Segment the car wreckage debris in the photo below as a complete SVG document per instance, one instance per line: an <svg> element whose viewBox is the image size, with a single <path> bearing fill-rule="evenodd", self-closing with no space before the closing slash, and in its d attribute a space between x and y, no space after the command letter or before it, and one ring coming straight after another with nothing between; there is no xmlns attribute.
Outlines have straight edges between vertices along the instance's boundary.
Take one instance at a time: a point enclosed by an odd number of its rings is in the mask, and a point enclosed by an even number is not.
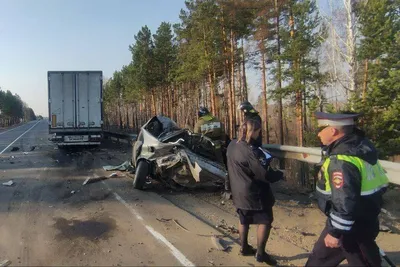
<svg viewBox="0 0 400 267"><path fill-rule="evenodd" d="M10 181L2 183L2 185L7 186L11 186L15 183L11 180Z"/></svg>

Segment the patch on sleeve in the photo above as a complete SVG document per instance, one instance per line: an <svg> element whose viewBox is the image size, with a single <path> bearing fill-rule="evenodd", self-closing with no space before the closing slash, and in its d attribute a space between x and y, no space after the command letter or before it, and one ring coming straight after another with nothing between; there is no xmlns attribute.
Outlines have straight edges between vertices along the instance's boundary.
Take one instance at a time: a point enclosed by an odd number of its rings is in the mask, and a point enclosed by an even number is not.
<svg viewBox="0 0 400 267"><path fill-rule="evenodd" d="M333 172L332 177L332 182L335 188L338 189L342 188L344 180L343 182L343 173L341 172Z"/></svg>
<svg viewBox="0 0 400 267"><path fill-rule="evenodd" d="M267 162L267 161L264 157L260 157L259 159L260 163L264 166L266 166Z"/></svg>

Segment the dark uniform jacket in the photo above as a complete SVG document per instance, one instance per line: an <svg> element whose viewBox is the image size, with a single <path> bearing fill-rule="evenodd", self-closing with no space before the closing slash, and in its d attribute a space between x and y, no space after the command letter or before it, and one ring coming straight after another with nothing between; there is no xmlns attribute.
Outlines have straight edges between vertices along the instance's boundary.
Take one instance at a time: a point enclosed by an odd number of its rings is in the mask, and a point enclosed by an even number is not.
<svg viewBox="0 0 400 267"><path fill-rule="evenodd" d="M329 234L337 238L344 234L372 234L376 236L379 231L379 227L378 216L380 212L382 204L382 196L386 188L379 189L375 193L367 195L361 195L361 182L362 178L359 170L353 163L339 159L337 155L354 156L364 161L372 166L377 164L378 158L377 152L371 142L362 135L358 134L350 134L341 138L325 148L326 154L325 158L322 163L329 157L330 161L327 169L321 169L318 176L317 189L317 195L319 207L328 217L327 224ZM328 172L331 191L329 195L325 193L326 181L324 182L325 172Z"/></svg>
<svg viewBox="0 0 400 267"><path fill-rule="evenodd" d="M261 117L260 117L258 112L254 110L244 113L244 123L248 120L254 120L258 122L261 126L262 128L262 121ZM263 146L262 145L262 132L261 130L259 137L255 141L253 145L259 147Z"/></svg>
<svg viewBox="0 0 400 267"><path fill-rule="evenodd" d="M243 141L238 142L234 139L230 143L228 147L227 154L228 170L233 202L236 208L247 210L262 210L273 206L275 202L275 199L270 187L270 182L275 182L283 178L283 174L279 171L273 171L269 166L270 157L268 160L264 152L254 145L250 145Z"/></svg>

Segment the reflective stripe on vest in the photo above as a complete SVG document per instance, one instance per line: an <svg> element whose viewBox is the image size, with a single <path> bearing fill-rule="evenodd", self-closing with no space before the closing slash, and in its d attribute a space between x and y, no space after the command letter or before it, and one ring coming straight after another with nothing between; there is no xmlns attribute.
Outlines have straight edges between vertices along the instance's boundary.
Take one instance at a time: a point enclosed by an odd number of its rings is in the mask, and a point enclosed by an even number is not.
<svg viewBox="0 0 400 267"><path fill-rule="evenodd" d="M317 187L318 191L326 195L330 195L331 193L331 188L329 180L329 174L328 169L330 162L330 158L327 158L323 164L321 169L323 170L325 183L325 191L321 189L318 188L318 185Z"/></svg>
<svg viewBox="0 0 400 267"><path fill-rule="evenodd" d="M359 171L361 175L361 196L371 195L388 186L389 182L384 170L378 161L374 166L365 161L357 157L352 156L340 155L336 155L337 159L348 162L356 166ZM330 180L329 175L328 169L331 161L330 158L327 158L322 166L324 171L325 187L325 191L317 187L317 190L323 194L327 195L331 194Z"/></svg>
<svg viewBox="0 0 400 267"><path fill-rule="evenodd" d="M209 114L208 114L206 115L205 115L202 117L201 118L206 121L209 121L215 118L211 115Z"/></svg>

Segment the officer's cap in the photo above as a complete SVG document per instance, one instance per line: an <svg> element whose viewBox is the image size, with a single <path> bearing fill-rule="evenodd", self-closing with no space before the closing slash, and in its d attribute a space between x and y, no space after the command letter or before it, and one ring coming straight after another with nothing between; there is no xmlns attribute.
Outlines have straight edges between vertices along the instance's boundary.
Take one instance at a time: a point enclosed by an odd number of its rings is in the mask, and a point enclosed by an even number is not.
<svg viewBox="0 0 400 267"><path fill-rule="evenodd" d="M355 123L355 119L361 115L362 114L351 114L335 113L315 112L315 116L317 119L318 123L318 127L333 126L345 126L354 125Z"/></svg>

